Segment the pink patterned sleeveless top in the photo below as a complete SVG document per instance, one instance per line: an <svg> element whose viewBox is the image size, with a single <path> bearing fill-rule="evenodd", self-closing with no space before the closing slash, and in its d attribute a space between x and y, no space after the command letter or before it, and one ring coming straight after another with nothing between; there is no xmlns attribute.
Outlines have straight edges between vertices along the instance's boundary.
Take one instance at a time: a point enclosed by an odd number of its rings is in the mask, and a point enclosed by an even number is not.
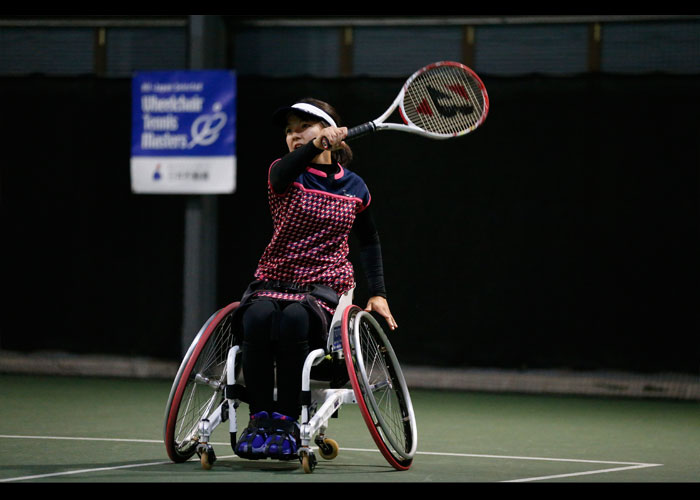
<svg viewBox="0 0 700 500"><path fill-rule="evenodd" d="M255 277L264 280L276 280L303 285L322 284L330 287L340 295L353 287L355 282L353 265L348 259L349 248L348 239L356 215L369 205L371 198L364 181L356 174L342 167L338 173L331 175L310 166L292 183L285 193L274 193L268 181L268 195L273 224L273 235L259 262Z"/></svg>

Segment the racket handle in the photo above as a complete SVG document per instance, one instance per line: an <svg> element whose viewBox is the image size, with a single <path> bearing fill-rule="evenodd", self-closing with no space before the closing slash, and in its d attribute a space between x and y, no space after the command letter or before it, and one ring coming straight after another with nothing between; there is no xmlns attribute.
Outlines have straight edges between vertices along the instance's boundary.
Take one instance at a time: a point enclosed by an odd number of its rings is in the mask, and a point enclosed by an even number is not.
<svg viewBox="0 0 700 500"><path fill-rule="evenodd" d="M346 140L350 140L372 133L376 130L376 125L372 122L367 122L367 123L356 126L349 129L347 135Z"/></svg>
<svg viewBox="0 0 700 500"><path fill-rule="evenodd" d="M367 122L367 123L357 126L350 128L346 137L345 140L349 140L353 139L372 133L376 130L376 125L372 122ZM324 137L321 141L323 149L329 149L330 145L327 139Z"/></svg>

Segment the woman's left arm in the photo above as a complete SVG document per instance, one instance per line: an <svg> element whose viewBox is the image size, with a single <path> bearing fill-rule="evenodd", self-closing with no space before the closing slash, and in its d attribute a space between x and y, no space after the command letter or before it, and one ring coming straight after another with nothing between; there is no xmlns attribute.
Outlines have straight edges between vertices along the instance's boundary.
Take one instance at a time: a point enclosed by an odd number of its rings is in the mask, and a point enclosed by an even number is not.
<svg viewBox="0 0 700 500"><path fill-rule="evenodd" d="M365 310L376 312L386 319L389 326L394 331L398 326L390 310L386 296L387 296L384 279L383 262L379 237L369 206L357 215L354 227L354 231L360 245L360 256L367 278L370 297Z"/></svg>

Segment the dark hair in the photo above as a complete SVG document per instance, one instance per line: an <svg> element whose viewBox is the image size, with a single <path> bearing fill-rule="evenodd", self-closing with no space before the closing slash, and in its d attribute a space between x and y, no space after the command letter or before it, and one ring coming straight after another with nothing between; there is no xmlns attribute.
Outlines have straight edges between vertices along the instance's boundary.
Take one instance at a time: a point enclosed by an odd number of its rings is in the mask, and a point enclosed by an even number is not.
<svg viewBox="0 0 700 500"><path fill-rule="evenodd" d="M332 117L338 127L343 126L341 119L337 111L329 104L323 101L313 98L307 97L297 101L297 102L310 104L321 109ZM344 148L332 151L332 159L341 165L346 166L353 160L353 153L350 147L346 144L342 147ZM322 120L320 120L326 127L331 125Z"/></svg>

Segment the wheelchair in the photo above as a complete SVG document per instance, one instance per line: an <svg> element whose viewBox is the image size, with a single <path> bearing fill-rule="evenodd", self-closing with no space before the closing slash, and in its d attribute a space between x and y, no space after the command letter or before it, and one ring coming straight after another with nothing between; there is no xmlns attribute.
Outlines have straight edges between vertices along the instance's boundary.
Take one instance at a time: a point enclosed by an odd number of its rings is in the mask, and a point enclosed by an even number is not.
<svg viewBox="0 0 700 500"><path fill-rule="evenodd" d="M379 451L394 469L404 471L411 467L417 446L417 427L409 390L394 351L384 331L373 316L353 303L353 290L343 295L332 319L326 347L309 352L303 368L301 394L300 445L296 453L305 473L312 473L318 464L312 442L322 459L331 460L339 454L339 444L326 435L330 419L338 416L338 409L345 404L357 404L364 421ZM210 438L214 429L228 421L231 448L235 450L237 430L236 410L241 402L246 403L245 383L240 383L240 346L235 342L233 314L240 302L233 302L215 313L205 322L184 356L170 391L165 413L164 440L168 456L173 462L181 463L189 460L197 453L203 469L210 469L217 459ZM328 388L325 384L311 386L314 368L324 363L334 363L348 372L343 387Z"/></svg>

